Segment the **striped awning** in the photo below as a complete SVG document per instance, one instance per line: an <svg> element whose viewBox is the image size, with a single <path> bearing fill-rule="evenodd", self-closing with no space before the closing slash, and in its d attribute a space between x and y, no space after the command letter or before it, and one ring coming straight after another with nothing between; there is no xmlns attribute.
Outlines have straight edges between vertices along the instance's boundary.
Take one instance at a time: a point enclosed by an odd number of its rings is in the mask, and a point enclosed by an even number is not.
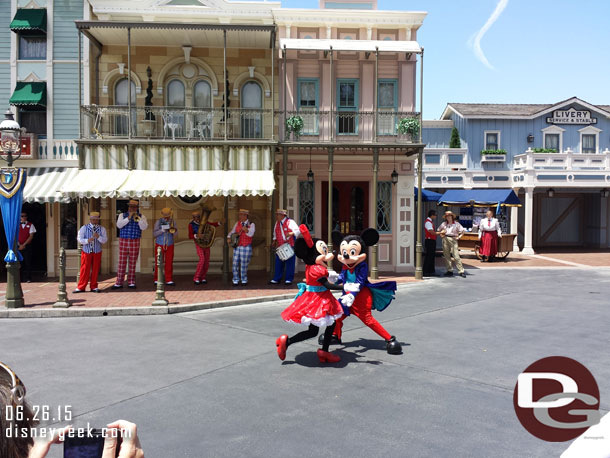
<svg viewBox="0 0 610 458"><path fill-rule="evenodd" d="M118 196L141 197L200 196L271 196L275 187L273 172L269 170L250 170L216 171L209 170L197 171L170 171L134 170L118 190Z"/></svg>
<svg viewBox="0 0 610 458"><path fill-rule="evenodd" d="M86 170L79 170L72 179L63 184L60 189L61 193L66 197L76 198L77 197L85 198L115 197L119 188L125 183L130 173L128 170L108 170L100 169Z"/></svg>
<svg viewBox="0 0 610 458"><path fill-rule="evenodd" d="M78 169L74 168L51 167L47 168L27 168L27 180L23 195L24 202L50 203L57 202L67 202L69 199L61 194L59 191L64 184L76 176Z"/></svg>

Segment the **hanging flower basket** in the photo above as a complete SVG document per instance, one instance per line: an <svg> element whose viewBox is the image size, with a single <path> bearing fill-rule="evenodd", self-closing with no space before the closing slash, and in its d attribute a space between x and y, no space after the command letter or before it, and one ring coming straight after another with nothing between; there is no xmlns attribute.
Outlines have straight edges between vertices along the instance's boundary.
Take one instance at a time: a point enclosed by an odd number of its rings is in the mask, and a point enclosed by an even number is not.
<svg viewBox="0 0 610 458"><path fill-rule="evenodd" d="M302 116L295 115L290 117L286 119L286 136L288 141L291 132L292 132L295 140L298 140L303 130L304 126L304 122Z"/></svg>

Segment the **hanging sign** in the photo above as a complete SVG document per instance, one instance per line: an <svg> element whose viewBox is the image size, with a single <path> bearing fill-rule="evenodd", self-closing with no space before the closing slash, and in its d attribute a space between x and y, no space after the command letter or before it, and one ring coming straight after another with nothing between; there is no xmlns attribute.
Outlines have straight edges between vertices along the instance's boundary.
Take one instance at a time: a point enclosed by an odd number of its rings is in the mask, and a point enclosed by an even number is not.
<svg viewBox="0 0 610 458"><path fill-rule="evenodd" d="M547 123L554 124L597 124L597 118L591 118L591 112L587 110L576 110L575 108L571 108L567 110L555 110L552 117L547 117L546 119Z"/></svg>

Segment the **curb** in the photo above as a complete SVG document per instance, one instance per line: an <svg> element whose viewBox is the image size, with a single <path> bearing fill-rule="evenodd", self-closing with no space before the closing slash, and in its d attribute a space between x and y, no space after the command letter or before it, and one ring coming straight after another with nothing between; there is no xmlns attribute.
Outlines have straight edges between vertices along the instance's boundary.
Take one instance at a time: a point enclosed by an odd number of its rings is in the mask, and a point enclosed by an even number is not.
<svg viewBox="0 0 610 458"><path fill-rule="evenodd" d="M65 309L55 308L33 309L24 308L14 309L0 308L0 319L55 318L93 317L112 316L132 316L155 315L164 315L197 311L210 309L223 308L274 301L291 299L295 297L295 292L287 294L234 299L212 302L163 306L109 307L87 308L81 308L74 306ZM421 282L407 282L397 284L397 290L401 290L410 285L417 285Z"/></svg>

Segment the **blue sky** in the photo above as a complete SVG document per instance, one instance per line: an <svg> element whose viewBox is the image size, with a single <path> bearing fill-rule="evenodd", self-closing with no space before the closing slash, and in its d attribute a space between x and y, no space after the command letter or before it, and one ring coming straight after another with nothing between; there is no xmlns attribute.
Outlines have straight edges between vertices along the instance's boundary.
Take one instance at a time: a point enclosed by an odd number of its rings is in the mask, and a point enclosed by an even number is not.
<svg viewBox="0 0 610 458"><path fill-rule="evenodd" d="M428 15L418 35L418 42L425 47L424 72L424 119L438 119L447 102L512 103L555 103L574 95L593 104L610 104L610 39L608 35L608 19L610 15L610 1L602 0L378 0L378 9L427 11ZM506 3L505 8L479 41L484 56L493 68L489 68L476 56L472 46L473 40L501 1ZM318 0L282 0L282 6L290 8L317 8Z"/></svg>

